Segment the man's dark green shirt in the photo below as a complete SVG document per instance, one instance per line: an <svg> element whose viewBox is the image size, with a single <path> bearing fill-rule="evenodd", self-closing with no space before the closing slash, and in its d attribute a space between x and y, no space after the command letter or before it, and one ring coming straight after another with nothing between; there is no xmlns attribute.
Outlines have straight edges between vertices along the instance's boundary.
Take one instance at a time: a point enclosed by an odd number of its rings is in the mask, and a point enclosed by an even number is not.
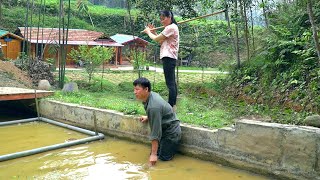
<svg viewBox="0 0 320 180"><path fill-rule="evenodd" d="M160 141L163 135L162 133L162 129L163 125L172 123L179 122L179 121L176 116L176 113L174 113L172 108L170 104L163 99L159 94L151 91L149 96L146 102L144 104L143 102L148 118L148 120L151 131L150 136L150 140L156 140ZM179 133L181 132L174 132L178 130L179 129L172 129L173 132L170 132L166 131L167 134L172 134Z"/></svg>

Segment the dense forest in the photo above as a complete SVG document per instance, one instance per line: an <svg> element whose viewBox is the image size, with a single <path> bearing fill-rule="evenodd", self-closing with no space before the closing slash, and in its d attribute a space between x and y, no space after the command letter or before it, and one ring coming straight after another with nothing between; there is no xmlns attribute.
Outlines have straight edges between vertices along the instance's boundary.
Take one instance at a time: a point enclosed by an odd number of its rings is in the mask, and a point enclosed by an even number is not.
<svg viewBox="0 0 320 180"><path fill-rule="evenodd" d="M202 0L198 1L190 0L151 1L141 0L78 0L74 1L42 0L0 0L0 28L14 32L17 26L27 26L58 27L60 21L70 28L77 28L101 31L110 36L119 33L133 34L148 39L145 35L139 33L146 23L150 22L159 25L157 12L162 9L170 9L175 13L178 20L182 20L203 15L223 9L227 10L215 18L211 18L192 22L180 25L181 41L180 57L191 55L194 60L194 66L211 67L218 67L228 70L231 74L225 79L216 81L214 85L208 85L214 91L227 97L231 97L248 104L255 104L267 111L276 108L283 109L284 113L302 113L303 116L320 113L320 47L319 42L320 2L316 0L280 0L276 1L264 0ZM70 15L69 24L61 19L62 14L65 18ZM288 123L300 124L302 119Z"/></svg>

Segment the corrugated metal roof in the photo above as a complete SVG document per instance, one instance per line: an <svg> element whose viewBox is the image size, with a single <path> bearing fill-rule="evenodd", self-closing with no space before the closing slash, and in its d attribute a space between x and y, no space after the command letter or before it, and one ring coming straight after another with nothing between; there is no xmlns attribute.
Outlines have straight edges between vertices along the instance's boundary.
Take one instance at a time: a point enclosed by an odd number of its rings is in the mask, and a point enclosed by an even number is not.
<svg viewBox="0 0 320 180"><path fill-rule="evenodd" d="M8 31L7 31L0 29L0 37L1 37L7 34L8 33L10 32Z"/></svg>
<svg viewBox="0 0 320 180"><path fill-rule="evenodd" d="M113 46L123 46L110 38L98 39L104 35L104 33L103 32L99 32L81 29L69 29L68 35L68 39L67 44L74 45L92 45ZM22 35L26 37L26 39L32 43L37 43L37 37L38 39L38 43L53 44L55 44L59 42L59 29L57 28L39 28L39 32L37 27L29 27L28 30L28 34L27 31L24 27L19 27L20 30ZM60 33L62 34L62 30ZM30 37L30 33L31 31L31 35Z"/></svg>
<svg viewBox="0 0 320 180"><path fill-rule="evenodd" d="M110 37L110 38L117 42L117 43L124 44L125 44L132 41L136 39L145 43L146 44L148 44L148 41L145 40L136 36L123 34L117 34Z"/></svg>
<svg viewBox="0 0 320 180"><path fill-rule="evenodd" d="M14 37L14 38L23 40L23 38L15 34L5 30L0 29L0 38L4 36L9 35L12 37Z"/></svg>

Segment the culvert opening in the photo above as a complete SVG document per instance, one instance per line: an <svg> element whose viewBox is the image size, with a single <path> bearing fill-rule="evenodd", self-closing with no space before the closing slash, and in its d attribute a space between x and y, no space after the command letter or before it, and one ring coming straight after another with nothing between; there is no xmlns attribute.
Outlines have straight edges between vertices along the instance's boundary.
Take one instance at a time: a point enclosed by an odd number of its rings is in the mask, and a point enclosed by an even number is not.
<svg viewBox="0 0 320 180"><path fill-rule="evenodd" d="M24 100L12 100L0 101L0 122L14 120L19 119L23 119L28 118L37 117L35 101L35 99L26 99Z"/></svg>

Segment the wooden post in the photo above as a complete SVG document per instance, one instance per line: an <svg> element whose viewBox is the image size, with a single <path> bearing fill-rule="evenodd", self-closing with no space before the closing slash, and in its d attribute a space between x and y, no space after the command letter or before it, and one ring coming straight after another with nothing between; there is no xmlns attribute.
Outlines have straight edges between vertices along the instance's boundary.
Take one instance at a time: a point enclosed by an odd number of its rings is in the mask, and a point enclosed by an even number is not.
<svg viewBox="0 0 320 180"><path fill-rule="evenodd" d="M97 126L96 113L96 111L93 111L93 116L94 124L95 134L98 135Z"/></svg>
<svg viewBox="0 0 320 180"><path fill-rule="evenodd" d="M121 66L122 62L122 47L118 47L119 52L118 50L119 63Z"/></svg>
<svg viewBox="0 0 320 180"><path fill-rule="evenodd" d="M38 119L40 116L39 107L37 95L36 89L34 89L35 95L35 101L36 107L37 115Z"/></svg>

